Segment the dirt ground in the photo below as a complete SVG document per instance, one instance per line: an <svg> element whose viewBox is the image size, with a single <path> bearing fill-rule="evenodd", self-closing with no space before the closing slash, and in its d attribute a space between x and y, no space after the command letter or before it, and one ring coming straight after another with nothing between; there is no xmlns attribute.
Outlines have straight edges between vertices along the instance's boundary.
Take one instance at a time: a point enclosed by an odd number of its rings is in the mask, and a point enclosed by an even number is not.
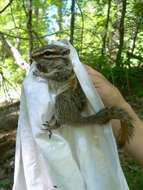
<svg viewBox="0 0 143 190"><path fill-rule="evenodd" d="M17 103L9 104L5 103L5 104L0 106L0 190L11 190L12 185L13 181L14 165L15 146L16 132L18 116L19 106L19 102L15 102Z"/></svg>

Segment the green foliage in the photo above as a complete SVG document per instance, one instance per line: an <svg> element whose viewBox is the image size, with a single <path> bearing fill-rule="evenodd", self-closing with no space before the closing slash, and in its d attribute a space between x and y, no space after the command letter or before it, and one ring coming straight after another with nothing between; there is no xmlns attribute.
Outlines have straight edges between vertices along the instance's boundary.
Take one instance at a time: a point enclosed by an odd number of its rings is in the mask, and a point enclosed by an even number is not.
<svg viewBox="0 0 143 190"><path fill-rule="evenodd" d="M6 179L2 179L4 180L0 180L0 188L11 188L10 180Z"/></svg>
<svg viewBox="0 0 143 190"><path fill-rule="evenodd" d="M114 78L115 82L120 80L126 90L127 84L124 79L128 76L125 73L129 65L134 68L142 65L142 61L132 58L128 61L127 51L132 51L132 45L134 42L134 37L137 25L138 25L138 31L134 48L133 53L143 58L143 31L142 33L143 23L142 19L143 11L142 9L143 1L135 0L128 1L125 22L125 35L121 61L122 68L116 68L116 64L115 61L117 53L119 41L118 27L121 14L121 3L117 1L111 1L111 8L109 17L108 30L105 30L105 26L107 19L108 4L110 0L100 0L96 1L78 0L75 9L75 18L76 20L74 30L74 44L78 51L81 59L83 63L88 64L95 68L104 72L107 77L112 73L109 78ZM44 38L40 38L43 35L54 32L63 32L60 34L56 34L52 37L53 39L68 38L70 33L70 11L71 1L61 0L38 0L33 2L33 11L32 20L33 40L34 48L44 43L46 43ZM23 58L27 61L29 60L28 55L29 50L28 46L29 46L27 23L28 15L28 0L14 1L5 11L1 13L0 24L1 32L6 33L5 37L19 50ZM24 72L16 66L13 58L3 48L3 44L1 44L0 58L1 56L0 64L3 74L9 79L16 83L21 81L24 75ZM131 77L133 74L128 74L131 87L134 86L140 86L136 78ZM101 54L103 36L104 36L107 31L105 55ZM9 2L0 2L0 10ZM49 36L48 39L52 39Z"/></svg>
<svg viewBox="0 0 143 190"><path fill-rule="evenodd" d="M107 67L101 70L103 71L101 71L107 78L109 80L116 86L118 86L118 87L124 95L135 95L139 97L143 96L143 90L141 90L143 87L143 68L134 67L128 68L130 69L124 68L125 69L121 68L115 67L111 69L108 68L110 67Z"/></svg>
<svg viewBox="0 0 143 190"><path fill-rule="evenodd" d="M141 190L143 186L143 179L142 181L143 176L143 172L139 171L140 172L132 172L132 174L129 170L125 171L127 170L124 171L126 176L127 180L130 190L136 190L134 189L139 190Z"/></svg>
<svg viewBox="0 0 143 190"><path fill-rule="evenodd" d="M141 190L143 186L143 169L142 171L141 167L137 166L139 165L137 164L133 161L129 161L125 167L123 164L123 169L125 176L127 180L127 182L129 186L130 190Z"/></svg>
<svg viewBox="0 0 143 190"><path fill-rule="evenodd" d="M136 1L132 0L127 2L127 9L125 17L125 31L124 46L122 52L121 63L121 67L117 67L115 62L117 54L119 42L119 35L118 31L121 14L121 2L117 1L111 1L111 7L109 17L108 28L105 28L107 20L107 13L109 4L109 0L101 0L95 1L80 0L76 1L75 14L74 39L74 45L77 49L79 53L81 61L104 73L106 77L116 84L122 90L129 93L137 93L137 95L142 96L142 77L141 79L142 71L142 61L131 57L128 59L127 52L129 51L138 56L143 57L143 15L142 4L143 6L143 1L137 0ZM70 32L70 21L71 11L70 13L71 0L62 0L35 0L33 3L32 27L33 35L33 49L45 43L46 43L45 38L41 38L41 36L57 32L55 34L46 38L48 39L54 39L69 38ZM1 13L0 20L0 31L4 33L7 40L11 42L13 46L18 49L24 59L28 62L29 46L27 23L28 17L28 5L29 0L22 0L18 1L14 1L5 11ZM5 50L2 43L0 45L1 50L0 53L0 65L1 71L6 78L14 83L20 83L25 75L25 72L16 65L14 60L10 54ZM105 54L101 53L105 32L106 34ZM0 9L1 11L8 1L0 3ZM134 36L137 31L137 37Z"/></svg>

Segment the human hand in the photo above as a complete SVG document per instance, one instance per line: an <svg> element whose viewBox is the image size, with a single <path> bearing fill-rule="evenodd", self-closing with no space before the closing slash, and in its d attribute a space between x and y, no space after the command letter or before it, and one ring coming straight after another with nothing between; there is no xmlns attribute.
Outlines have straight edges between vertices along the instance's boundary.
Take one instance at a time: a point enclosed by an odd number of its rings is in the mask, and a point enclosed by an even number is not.
<svg viewBox="0 0 143 190"><path fill-rule="evenodd" d="M125 147L126 151L130 153L143 167L143 151L142 147L143 143L143 121L141 121L137 114L136 114L132 108L125 100L117 88L108 81L102 74L88 66L86 66L87 71L89 74L98 92L102 99L105 106L110 106L108 107L114 106L123 108L129 114L132 119L131 122L134 127L134 134L132 138L129 143L127 143ZM112 126L115 137L119 138L118 137L118 129L120 129L120 121L118 120L113 120L112 122Z"/></svg>
<svg viewBox="0 0 143 190"><path fill-rule="evenodd" d="M87 71L91 78L97 91L99 94L105 106L106 106L113 107L111 106L120 107L124 107L127 103L121 94L119 90L106 79L102 74L97 71L86 65L85 68L86 66Z"/></svg>

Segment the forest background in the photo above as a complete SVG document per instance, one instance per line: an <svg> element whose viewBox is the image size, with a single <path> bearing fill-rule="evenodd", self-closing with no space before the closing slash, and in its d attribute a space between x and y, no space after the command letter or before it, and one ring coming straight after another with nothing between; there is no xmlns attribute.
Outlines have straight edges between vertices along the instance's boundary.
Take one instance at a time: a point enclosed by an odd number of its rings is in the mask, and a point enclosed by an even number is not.
<svg viewBox="0 0 143 190"><path fill-rule="evenodd" d="M15 131L17 123L17 114L19 102L15 101L15 98L19 98L20 89L22 82L31 63L31 54L33 50L44 44L53 40L64 39L69 39L77 50L82 63L87 64L104 74L114 85L118 87L124 96L131 104L141 117L143 117L143 29L143 0L4 0L0 0L0 95L1 101L0 114L0 149L3 154L0 159L1 168L0 177L0 188L6 189L10 189L12 182L14 152L15 136ZM124 153L121 157L122 164L131 190L141 190L143 186L143 171L129 156Z"/></svg>

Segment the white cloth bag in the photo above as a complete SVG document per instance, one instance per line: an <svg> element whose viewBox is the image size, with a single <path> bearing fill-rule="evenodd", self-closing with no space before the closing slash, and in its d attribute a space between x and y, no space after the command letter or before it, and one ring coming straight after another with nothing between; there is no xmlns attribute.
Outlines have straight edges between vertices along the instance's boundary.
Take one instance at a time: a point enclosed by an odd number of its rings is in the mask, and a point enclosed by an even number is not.
<svg viewBox="0 0 143 190"><path fill-rule="evenodd" d="M49 139L48 131L42 129L42 124L47 120L51 118L54 111L54 104L55 94L49 91L47 81L38 77L33 76L33 70L35 69L35 65L33 65L24 81L22 90L20 110L20 115L18 125L16 145L14 182L13 190L93 190L127 190L129 189L120 165L115 140L113 136L110 124L104 126L92 125L78 128L70 126L66 126L62 128L53 131L52 138ZM80 62L76 51L69 42L67 45L71 51L70 55L74 69L74 70L85 93L89 102L90 111L97 111L103 108L103 104L94 87L83 65ZM55 42L60 45L65 45L64 42Z"/></svg>

